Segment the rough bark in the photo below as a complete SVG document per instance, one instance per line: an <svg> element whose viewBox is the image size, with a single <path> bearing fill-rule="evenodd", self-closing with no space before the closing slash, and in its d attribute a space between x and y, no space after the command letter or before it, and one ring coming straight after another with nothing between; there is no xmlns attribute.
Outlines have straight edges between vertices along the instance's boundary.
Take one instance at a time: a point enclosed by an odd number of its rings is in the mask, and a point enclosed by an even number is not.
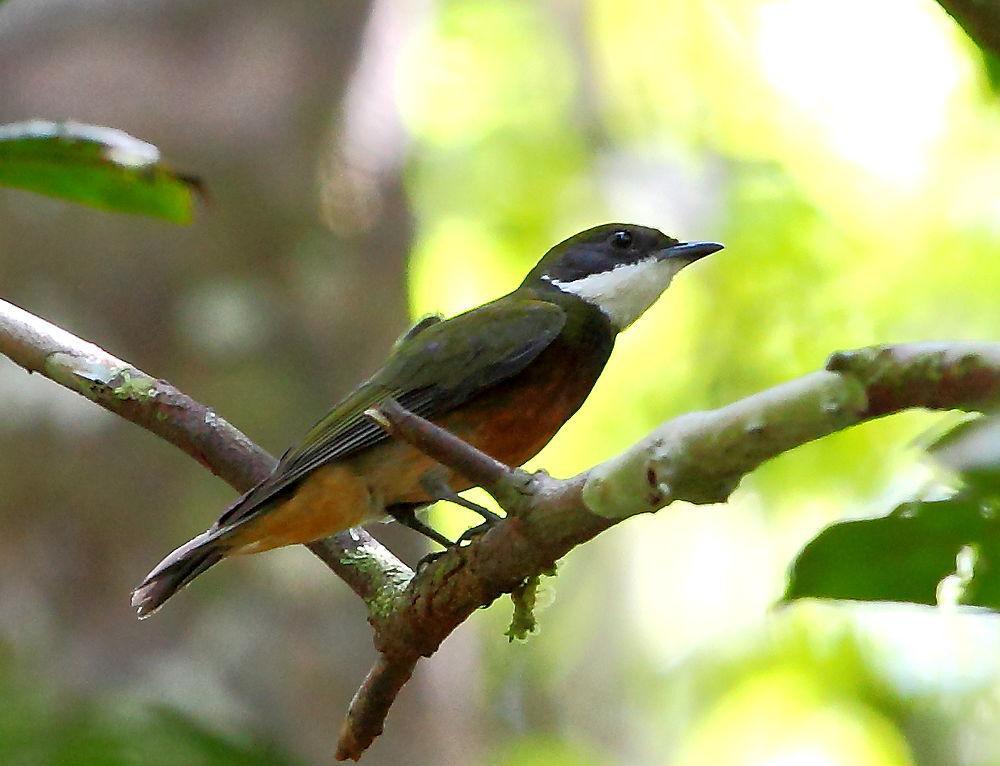
<svg viewBox="0 0 1000 766"><path fill-rule="evenodd" d="M677 500L699 503L725 502L742 477L767 460L804 443L861 422L909 408L985 410L1000 404L1000 343L908 343L835 353L824 370L767 390L717 410L687 414L667 422L622 454L565 481L509 468L391 401L370 414L389 431L484 487L506 511L508 517L461 547L448 550L416 575L362 530L353 530L309 546L367 603L379 657L352 701L340 735L337 758L356 760L382 731L386 714L420 658L432 655L444 639L473 612L545 572L573 548L633 515L658 510ZM233 426L164 381L156 379L84 341L7 303L0 302L0 351L31 372L39 372L175 444L239 490L245 490L273 469L273 459Z"/></svg>

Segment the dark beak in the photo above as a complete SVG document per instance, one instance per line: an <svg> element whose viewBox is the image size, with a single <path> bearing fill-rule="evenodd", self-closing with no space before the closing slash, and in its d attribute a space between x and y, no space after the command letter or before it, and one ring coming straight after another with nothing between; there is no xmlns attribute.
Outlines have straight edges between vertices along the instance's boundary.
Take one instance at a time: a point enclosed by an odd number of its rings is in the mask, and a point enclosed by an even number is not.
<svg viewBox="0 0 1000 766"><path fill-rule="evenodd" d="M699 242L680 243L671 247L666 248L657 252L658 261L669 258L680 258L690 263L712 254L724 248L722 244L713 242L697 241Z"/></svg>

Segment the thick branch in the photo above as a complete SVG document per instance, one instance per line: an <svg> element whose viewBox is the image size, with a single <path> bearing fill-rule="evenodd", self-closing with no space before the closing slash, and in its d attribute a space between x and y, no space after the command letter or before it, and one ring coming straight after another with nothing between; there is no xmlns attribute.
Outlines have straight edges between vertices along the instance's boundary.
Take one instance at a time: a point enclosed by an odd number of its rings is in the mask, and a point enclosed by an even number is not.
<svg viewBox="0 0 1000 766"><path fill-rule="evenodd" d="M153 377L97 347L9 303L0 300L0 352L30 372L38 372L158 436L187 453L239 491L246 491L271 473L276 463L273 457L213 411L162 380ZM310 549L369 604L382 598L390 586L407 582L411 571L362 529L355 529L310 545Z"/></svg>
<svg viewBox="0 0 1000 766"><path fill-rule="evenodd" d="M513 516L525 509L526 491L533 477L523 471L512 469L438 426L406 410L392 398L365 413L394 436L407 442L442 464L448 466L475 484L484 488ZM393 591L388 610L382 611L372 610L370 621L376 633L376 644L380 646L380 655L350 704L341 729L336 756L339 760L357 759L382 732L384 720L395 697L411 675L422 653L410 647L383 645L380 639L384 621L391 618L400 598L405 597L405 590Z"/></svg>
<svg viewBox="0 0 1000 766"><path fill-rule="evenodd" d="M274 458L210 409L195 401L164 381L152 377L101 349L7 302L0 301L0 352L30 372L38 372L175 445L238 490L245 491L269 474L275 465Z"/></svg>
<svg viewBox="0 0 1000 766"><path fill-rule="evenodd" d="M563 482L537 473L526 490L530 498L527 506L463 548L451 550L419 575L395 600L393 610L374 626L381 656L353 702L338 749L338 759L357 758L381 731L387 707L385 693L420 656L430 656L445 638L474 611L547 569L568 551L629 516L659 509L678 499L696 503L723 502L735 488L741 477L768 459L810 441L861 422L912 407L982 409L1000 404L1000 343L905 344L836 354L829 359L827 370L781 385L717 410L685 415L667 422L627 452ZM428 444L426 451L458 471L469 456L455 448L452 437L424 420L417 444ZM366 689L378 690L378 701L367 700Z"/></svg>
<svg viewBox="0 0 1000 766"><path fill-rule="evenodd" d="M766 460L800 445L861 422L912 407L936 409L982 409L1000 399L1000 345L993 343L924 343L837 353L828 360L827 369L770 389L718 410L684 415L664 425L624 453L589 471L583 490L583 501L592 512L612 520L658 509L675 500L703 503L724 502L741 478Z"/></svg>

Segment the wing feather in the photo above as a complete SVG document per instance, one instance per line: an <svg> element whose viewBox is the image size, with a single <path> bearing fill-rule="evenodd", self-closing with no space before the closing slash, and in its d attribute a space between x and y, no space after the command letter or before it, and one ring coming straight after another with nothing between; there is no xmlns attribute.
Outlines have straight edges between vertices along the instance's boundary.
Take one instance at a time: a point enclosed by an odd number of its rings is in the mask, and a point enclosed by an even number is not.
<svg viewBox="0 0 1000 766"><path fill-rule="evenodd" d="M552 303L507 297L449 320L433 323L403 337L382 369L339 404L310 430L300 444L289 449L282 457L274 473L235 502L216 523L216 527L229 526L244 521L318 467L369 448L388 438L384 430L363 413L391 396L413 413L430 418L442 415L479 392L524 370L558 335L567 320L562 309Z"/></svg>

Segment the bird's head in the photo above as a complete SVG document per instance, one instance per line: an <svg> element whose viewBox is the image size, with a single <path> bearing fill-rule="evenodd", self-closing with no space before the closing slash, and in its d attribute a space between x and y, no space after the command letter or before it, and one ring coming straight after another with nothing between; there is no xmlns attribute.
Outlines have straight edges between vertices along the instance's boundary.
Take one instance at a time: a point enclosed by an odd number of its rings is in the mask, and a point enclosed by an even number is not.
<svg viewBox="0 0 1000 766"><path fill-rule="evenodd" d="M721 244L710 242L680 242L655 229L636 225L613 223L598 226L575 235L553 247L527 276L521 287L550 286L566 293L573 294L601 310L618 330L623 330L646 311L669 285L673 277L684 267L723 248Z"/></svg>

